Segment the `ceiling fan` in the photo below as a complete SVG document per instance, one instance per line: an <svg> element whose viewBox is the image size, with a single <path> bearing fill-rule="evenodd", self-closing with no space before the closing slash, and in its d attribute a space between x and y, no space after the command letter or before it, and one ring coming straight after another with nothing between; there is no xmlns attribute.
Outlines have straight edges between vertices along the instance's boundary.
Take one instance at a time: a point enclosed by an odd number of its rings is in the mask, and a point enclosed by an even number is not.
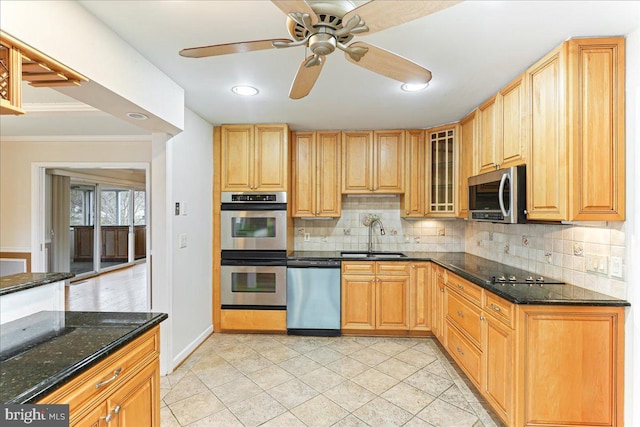
<svg viewBox="0 0 640 427"><path fill-rule="evenodd" d="M458 1L420 0L371 1L356 7L349 1L309 0L271 0L287 17L287 29L292 39L270 39L187 48L179 52L180 56L196 58L254 51L275 48L285 48L305 45L311 53L301 62L288 96L293 99L301 99L309 94L321 71L327 56L337 48L345 52L345 56L348 61L374 72L404 83L423 84L430 82L432 76L429 70L409 60L383 49L364 42L356 42L346 45L358 34L369 34L411 21L459 3Z"/></svg>

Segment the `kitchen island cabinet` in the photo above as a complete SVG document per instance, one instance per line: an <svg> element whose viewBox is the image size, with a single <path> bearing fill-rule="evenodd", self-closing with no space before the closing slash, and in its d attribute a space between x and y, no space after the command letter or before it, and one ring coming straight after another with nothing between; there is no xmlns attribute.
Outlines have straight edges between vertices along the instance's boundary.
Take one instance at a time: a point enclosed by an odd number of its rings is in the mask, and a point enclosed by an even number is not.
<svg viewBox="0 0 640 427"><path fill-rule="evenodd" d="M159 426L159 323L167 318L167 314L153 313L121 313L44 311L4 324L2 328L2 357L0 363L0 397L3 403L69 404L70 426L100 425Z"/></svg>

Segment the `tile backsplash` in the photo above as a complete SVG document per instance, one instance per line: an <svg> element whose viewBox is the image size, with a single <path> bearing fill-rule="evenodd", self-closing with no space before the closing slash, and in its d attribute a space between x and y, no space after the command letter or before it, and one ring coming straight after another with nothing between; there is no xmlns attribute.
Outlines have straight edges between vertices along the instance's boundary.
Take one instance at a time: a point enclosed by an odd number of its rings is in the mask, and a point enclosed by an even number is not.
<svg viewBox="0 0 640 427"><path fill-rule="evenodd" d="M386 235L381 235L377 225L373 233L374 251L464 251L464 244L465 225L463 221L455 220L405 220L400 218L400 196L342 196L342 215L339 219L319 220L310 220L296 219L294 223L295 227L295 250L321 250L325 251L344 250L367 250L368 234L368 227L363 224L363 219L368 215L377 215L385 227Z"/></svg>
<svg viewBox="0 0 640 427"><path fill-rule="evenodd" d="M597 226L522 224L498 224L468 221L465 228L465 252L527 270L543 276L559 279L572 284L626 300L627 292L625 257L626 253L625 230L625 222L614 222ZM622 277L614 277L618 269Z"/></svg>
<svg viewBox="0 0 640 427"><path fill-rule="evenodd" d="M343 196L341 218L326 220L295 220L295 250L317 250L328 251L351 250L367 250L368 228L362 221L369 215L376 215L384 225L386 234L382 236L377 225L374 231L374 251L422 251L437 252L462 251L566 282L595 291L623 299L627 299L625 222L599 223L595 226L539 224L498 224L450 219L405 220L400 217L400 196ZM622 277L616 277L616 270L620 271Z"/></svg>

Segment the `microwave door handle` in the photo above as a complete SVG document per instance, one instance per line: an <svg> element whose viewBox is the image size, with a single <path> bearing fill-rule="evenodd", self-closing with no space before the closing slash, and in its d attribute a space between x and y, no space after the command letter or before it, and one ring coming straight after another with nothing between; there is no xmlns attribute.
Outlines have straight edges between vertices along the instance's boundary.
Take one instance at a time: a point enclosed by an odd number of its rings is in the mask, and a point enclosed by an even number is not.
<svg viewBox="0 0 640 427"><path fill-rule="evenodd" d="M505 218L509 216L509 214L505 208L504 203L504 187L506 182L508 178L508 174L503 174L500 181L498 197L501 211Z"/></svg>

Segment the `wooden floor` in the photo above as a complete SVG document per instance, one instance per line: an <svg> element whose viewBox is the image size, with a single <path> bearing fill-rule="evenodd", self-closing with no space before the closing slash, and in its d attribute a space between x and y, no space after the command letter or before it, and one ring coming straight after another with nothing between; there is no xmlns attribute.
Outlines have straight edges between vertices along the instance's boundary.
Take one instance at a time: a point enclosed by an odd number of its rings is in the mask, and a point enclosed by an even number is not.
<svg viewBox="0 0 640 427"><path fill-rule="evenodd" d="M74 283L65 287L65 305L67 311L113 311L117 312L128 311L149 311L149 304L147 294L146 273L147 263L143 263Z"/></svg>

